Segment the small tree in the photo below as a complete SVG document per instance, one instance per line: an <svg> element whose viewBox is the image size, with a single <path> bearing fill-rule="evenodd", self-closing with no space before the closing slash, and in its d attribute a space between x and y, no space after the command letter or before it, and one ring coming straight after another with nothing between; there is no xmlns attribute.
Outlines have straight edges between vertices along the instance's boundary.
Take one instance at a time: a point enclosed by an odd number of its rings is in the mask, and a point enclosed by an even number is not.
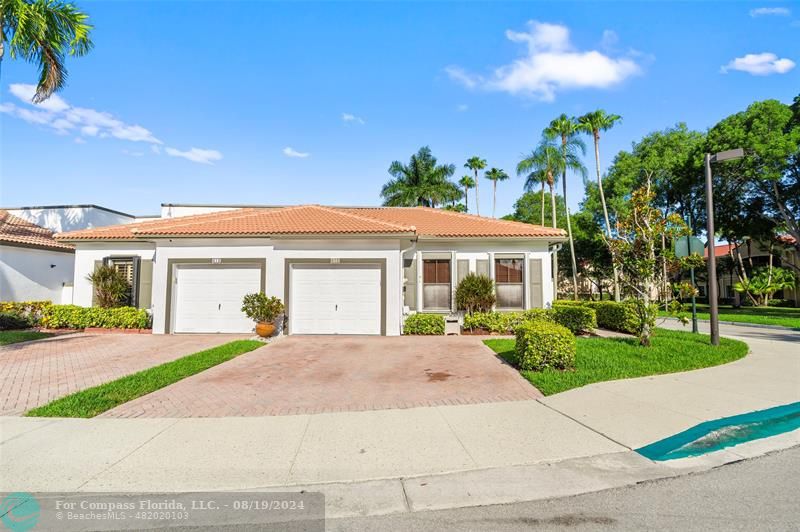
<svg viewBox="0 0 800 532"><path fill-rule="evenodd" d="M276 297L268 297L262 292L256 292L244 296L242 304L241 311L252 320L259 323L274 323L274 321L284 310L284 306L281 300Z"/></svg>
<svg viewBox="0 0 800 532"><path fill-rule="evenodd" d="M758 306L767 305L770 297L775 293L781 290L794 288L795 284L795 276L793 272L785 268L773 267L775 268L758 268L754 270L753 274L749 279L738 282L734 285L734 289L740 293L747 294Z"/></svg>
<svg viewBox="0 0 800 532"><path fill-rule="evenodd" d="M649 346L658 310L655 302L662 282L663 272L681 263L670 249L661 246L662 236L668 240L688 234L688 228L678 214L666 215L652 205L655 195L648 180L645 186L634 191L629 201L629 210L618 218L616 236L612 238L605 237L612 255L622 286L630 293L634 295L634 306L638 318L637 335L641 346Z"/></svg>
<svg viewBox="0 0 800 532"><path fill-rule="evenodd" d="M104 308L110 308L120 306L124 303L130 292L131 287L122 273L112 266L108 265L101 265L91 274L86 277L92 283L94 292L98 306Z"/></svg>
<svg viewBox="0 0 800 532"><path fill-rule="evenodd" d="M488 276L470 273L459 283L456 289L456 305L459 310L463 310L470 314L474 312L483 312L491 310L494 305L496 300L494 283Z"/></svg>

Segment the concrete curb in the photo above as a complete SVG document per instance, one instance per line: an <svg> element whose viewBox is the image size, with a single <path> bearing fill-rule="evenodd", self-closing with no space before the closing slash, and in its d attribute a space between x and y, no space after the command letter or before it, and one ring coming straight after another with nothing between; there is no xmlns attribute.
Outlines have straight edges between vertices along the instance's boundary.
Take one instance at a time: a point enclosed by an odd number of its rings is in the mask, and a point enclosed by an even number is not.
<svg viewBox="0 0 800 532"><path fill-rule="evenodd" d="M800 329L796 328L776 325L756 324L743 322L723 321L719 321L720 324L753 328L779 331L786 332L792 332L790 331L800 332ZM668 320L680 323L679 319L671 317L659 317L658 320ZM698 318L698 323L709 323L709 320L702 319ZM687 327L691 325L688 323Z"/></svg>
<svg viewBox="0 0 800 532"><path fill-rule="evenodd" d="M792 432L746 443L702 456L663 462L654 462L633 451L605 454L559 461L447 473L443 474L343 483L329 483L255 488L244 491L321 492L326 496L326 518L344 518L504 504L568 497L708 471L732 463L754 458L800 445L800 429Z"/></svg>

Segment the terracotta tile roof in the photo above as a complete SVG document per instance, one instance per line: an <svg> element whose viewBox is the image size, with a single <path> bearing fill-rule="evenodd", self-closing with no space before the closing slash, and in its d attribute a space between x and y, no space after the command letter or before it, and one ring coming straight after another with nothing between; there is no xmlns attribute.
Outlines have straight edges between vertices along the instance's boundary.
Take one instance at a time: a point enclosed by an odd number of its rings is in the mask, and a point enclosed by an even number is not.
<svg viewBox="0 0 800 532"><path fill-rule="evenodd" d="M20 245L31 247L64 251L73 251L74 249L72 245L57 241L53 237L53 232L14 215L5 210L0 209L0 243L4 243Z"/></svg>
<svg viewBox="0 0 800 532"><path fill-rule="evenodd" d="M236 237L280 235L337 235L402 234L447 237L538 237L563 238L564 231L516 222L505 221L427 208L345 208L304 205L274 209L246 208L175 218L163 219L63 233L55 237L61 240L69 241L92 240L132 240L151 237Z"/></svg>
<svg viewBox="0 0 800 532"><path fill-rule="evenodd" d="M714 249L715 257L723 257L728 256L730 250L735 249L735 246L731 244L723 244L719 245L716 245ZM706 246L704 253L704 257L708 258L709 254L708 247Z"/></svg>

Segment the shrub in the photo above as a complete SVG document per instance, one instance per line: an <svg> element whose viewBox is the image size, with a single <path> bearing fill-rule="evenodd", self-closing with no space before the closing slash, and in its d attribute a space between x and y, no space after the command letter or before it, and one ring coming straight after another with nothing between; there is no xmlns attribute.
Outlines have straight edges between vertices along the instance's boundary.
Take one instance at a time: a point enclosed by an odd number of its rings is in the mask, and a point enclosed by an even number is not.
<svg viewBox="0 0 800 532"><path fill-rule="evenodd" d="M42 326L50 328L58 328L81 329L92 327L103 328L116 328L131 329L148 328L150 324L150 316L145 310L132 307L103 308L95 307L81 307L73 305L52 305L44 310L42 318Z"/></svg>
<svg viewBox="0 0 800 532"><path fill-rule="evenodd" d="M6 313L15 315L29 322L30 327L38 324L41 318L43 309L53 304L49 301L25 301L23 302L0 302L0 313Z"/></svg>
<svg viewBox="0 0 800 532"><path fill-rule="evenodd" d="M564 326L542 320L534 320L525 322L516 328L516 339L514 355L516 365L523 370L541 371L545 369L574 369L576 353L576 340L574 335Z"/></svg>
<svg viewBox="0 0 800 532"><path fill-rule="evenodd" d="M551 309L535 308L524 311L523 316L524 321L538 320L553 321L553 313Z"/></svg>
<svg viewBox="0 0 800 532"><path fill-rule="evenodd" d="M470 273L460 281L456 289L456 302L458 310L464 310L469 314L476 312L485 312L491 310L496 300L494 282L487 276Z"/></svg>
<svg viewBox="0 0 800 532"><path fill-rule="evenodd" d="M637 334L639 326L639 318L635 307L635 303L631 301L618 302L612 301L596 301L584 303L586 306L595 310L597 326L601 328L632 334Z"/></svg>
<svg viewBox="0 0 800 532"><path fill-rule="evenodd" d="M27 318L14 313L0 312L0 330L11 330L26 329L31 327L31 323Z"/></svg>
<svg viewBox="0 0 800 532"><path fill-rule="evenodd" d="M262 323L273 323L276 318L284 311L284 306L281 300L276 297L267 297L262 291L244 295L241 311L254 321Z"/></svg>
<svg viewBox="0 0 800 532"><path fill-rule="evenodd" d="M406 318L403 332L407 335L443 335L445 332L445 319L443 315L437 314L424 314L419 313L410 315Z"/></svg>
<svg viewBox="0 0 800 532"><path fill-rule="evenodd" d="M574 334L588 332L597 327L597 323L595 310L582 305L578 305L557 303L553 305L552 314L552 320L557 323L566 327Z"/></svg>
<svg viewBox="0 0 800 532"><path fill-rule="evenodd" d="M111 265L101 265L91 274L86 277L92 284L98 306L102 308L110 308L119 306L126 298L130 291L130 286L122 273Z"/></svg>
<svg viewBox="0 0 800 532"><path fill-rule="evenodd" d="M463 327L470 330L479 329L498 334L513 334L516 327L522 323L533 320L541 320L552 321L552 314L550 309L530 309L523 312L499 312L495 311L485 312L477 312L470 315L465 315L463 323Z"/></svg>

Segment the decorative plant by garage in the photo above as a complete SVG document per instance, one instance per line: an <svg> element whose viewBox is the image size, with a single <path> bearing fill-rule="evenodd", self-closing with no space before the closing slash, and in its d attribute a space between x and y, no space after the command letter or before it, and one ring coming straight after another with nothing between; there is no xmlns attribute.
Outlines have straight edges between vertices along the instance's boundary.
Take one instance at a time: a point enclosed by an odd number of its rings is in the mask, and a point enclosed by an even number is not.
<svg viewBox="0 0 800 532"><path fill-rule="evenodd" d="M122 273L112 266L108 265L101 265L91 274L86 277L92 283L97 305L102 308L111 308L120 306L130 291L130 286Z"/></svg>
<svg viewBox="0 0 800 532"><path fill-rule="evenodd" d="M243 302L241 310L251 319L256 322L256 333L260 336L265 338L271 336L275 331L275 320L284 312L284 305L280 299L276 297L268 297L261 292L244 295Z"/></svg>

